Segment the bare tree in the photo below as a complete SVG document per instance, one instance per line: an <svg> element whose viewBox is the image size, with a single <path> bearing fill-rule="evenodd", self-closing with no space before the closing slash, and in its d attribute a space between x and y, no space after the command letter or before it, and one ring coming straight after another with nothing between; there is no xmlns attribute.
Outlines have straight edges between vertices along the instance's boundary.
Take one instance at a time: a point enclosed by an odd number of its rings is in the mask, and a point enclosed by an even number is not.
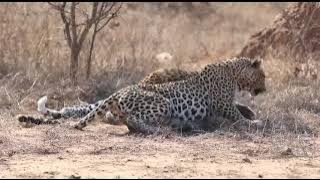
<svg viewBox="0 0 320 180"><path fill-rule="evenodd" d="M102 2L98 10L97 15L100 19L99 20L94 22L93 34L92 35L90 46L88 60L87 58L86 76L87 80L90 76L91 72L91 70L92 54L94 46L95 38L96 38L96 34L100 31L113 19L117 16L119 11L122 6L122 4L121 3L118 7L114 7L116 6L116 3L112 3L109 7L108 2ZM114 13L110 11L113 10L115 9Z"/></svg>
<svg viewBox="0 0 320 180"><path fill-rule="evenodd" d="M107 25L111 20L117 16L120 10L122 3L116 2L92 2L88 3L72 2L68 2L50 3L49 1L49 5L59 12L62 20L64 24L64 33L69 47L71 51L70 66L70 70L69 71L71 80L75 85L77 82L77 75L79 63L79 57L83 44L89 33L92 28L94 28L91 38L91 43L90 47L89 56L87 60L87 72L90 76L91 60L92 53L94 46L94 41L97 33Z"/></svg>

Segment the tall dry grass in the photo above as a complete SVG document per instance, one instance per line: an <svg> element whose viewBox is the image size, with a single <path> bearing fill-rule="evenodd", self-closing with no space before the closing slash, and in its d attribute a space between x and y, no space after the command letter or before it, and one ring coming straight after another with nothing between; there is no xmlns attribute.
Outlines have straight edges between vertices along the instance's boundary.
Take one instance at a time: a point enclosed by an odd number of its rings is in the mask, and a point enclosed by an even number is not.
<svg viewBox="0 0 320 180"><path fill-rule="evenodd" d="M69 56L69 50L63 35L63 25L58 14L45 3L2 3L0 7L1 16L0 41L1 45L0 52L0 103L1 111L18 112L36 111L35 102L41 95L49 95L50 102L49 106L57 108L80 103L80 101L92 102L105 97L120 88L136 82L149 72L159 68L154 55L164 51L171 53L174 57L174 66L187 68L186 64L201 64L213 62L218 59L231 57L238 53L248 40L250 35L271 24L275 17L288 4L268 3L214 3L210 6L203 6L190 11L184 9L160 8L143 7L141 2L135 9L125 7L117 20L121 26L112 28L106 28L98 35L93 56L92 77L88 80L84 80L85 62L89 47L88 41L84 46L84 50L80 56L80 78L82 82L76 87L71 86L68 78ZM289 57L279 57L272 54L265 58L264 64L268 79L267 80L268 91L264 94L256 97L250 105L257 112L258 118L271 122L270 132L281 133L285 132L315 134L319 131L318 115L320 110L317 99L319 86L318 82L293 77L294 64Z"/></svg>
<svg viewBox="0 0 320 180"><path fill-rule="evenodd" d="M241 4L239 5L219 5L199 8L190 12L165 9L156 10L141 7L135 10L124 8L119 19L120 26L115 28L107 28L98 35L94 57L94 71L99 72L114 69L118 69L121 64L129 68L143 69L147 71L153 70L154 56L158 53L165 51L173 54L176 61L188 62L195 61L204 56L227 57L240 50L252 33L270 24L273 18L264 14L256 16L256 12L272 13L276 15L280 10L269 4L258 5ZM56 78L65 77L68 69L69 51L63 35L63 24L58 13L50 8L46 3L4 3L0 6L2 15L1 20L1 58L2 64L1 73L5 75L13 71L26 71L28 76L46 75L50 74ZM82 68L85 64L84 60L87 53L88 41L81 56ZM144 64L151 64L150 67Z"/></svg>

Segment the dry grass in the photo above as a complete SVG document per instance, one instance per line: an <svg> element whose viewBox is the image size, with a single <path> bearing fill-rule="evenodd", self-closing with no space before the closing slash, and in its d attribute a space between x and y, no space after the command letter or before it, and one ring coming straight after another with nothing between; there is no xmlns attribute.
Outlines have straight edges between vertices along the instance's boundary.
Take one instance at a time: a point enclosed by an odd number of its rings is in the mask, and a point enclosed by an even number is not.
<svg viewBox="0 0 320 180"><path fill-rule="evenodd" d="M181 10L177 11L163 8L157 11L140 7L136 10L129 10L123 9L121 16L118 20L121 25L114 29L109 28L102 31L97 39L93 63L93 77L88 81L83 80L80 84L80 89L90 85L92 91L99 91L88 97L80 97L84 101L92 102L107 96L115 90L138 81L147 73L159 67L154 57L158 53L166 51L174 55L174 66L184 66L191 64L209 63L219 58L226 58L234 55L241 49L252 33L272 23L273 16L280 12L279 6L266 3L261 5L245 3L238 5L229 4L225 5L219 3L214 6L200 8L190 12ZM46 3L4 3L1 7L2 14L1 43L0 56L1 62L0 75L6 77L1 79L3 83L1 87L5 87L9 91L9 95L4 95L4 104L11 104L15 106L19 103L10 100L9 96L19 96L14 98L18 102L27 95L34 93L46 94L56 88L57 93L62 94L69 88L76 92L77 88L71 87L67 78L69 62L69 50L63 36L63 25L57 13L51 10ZM83 51L81 55L81 68L83 68L87 52ZM63 97L62 101L75 100L79 96ZM83 74L79 73L80 79L83 79ZM21 94L15 91L21 91L26 94ZM87 49L88 41L83 49ZM262 14L257 17L256 12ZM17 80L10 82L12 78Z"/></svg>
<svg viewBox="0 0 320 180"><path fill-rule="evenodd" d="M76 104L82 101L93 102L106 97L118 89L138 81L147 73L159 67L154 57L159 52L166 51L174 55L174 66L189 68L197 64L196 69L205 64L233 56L244 46L251 34L271 24L274 18L286 6L282 5L266 3L258 4L245 3L237 5L219 3L212 6L200 7L192 11L188 11L182 8L175 10L163 8L158 10L139 6L133 10L124 8L119 19L120 26L115 28L107 28L99 35L94 55L93 74L90 80L83 80L83 74L79 74L83 81L76 87L71 86L67 77L69 53L63 34L63 26L56 12L51 10L46 3L4 3L0 9L3 12L1 34L0 38L3 45L0 51L2 63L1 93L2 98L0 102L1 107L8 109L12 112L19 111L35 111L35 102L41 95L48 95L51 100L49 106L60 108L66 105ZM259 118L271 121L273 133L283 128L283 132L304 133L317 133L318 126L316 122L318 110L317 105L317 91L318 83L311 80L298 79L293 77L294 64L290 58L284 59L280 56L271 54L265 58L265 68L268 78L267 82L268 90L266 94L259 96L251 104L258 113ZM83 51L81 58L82 69L87 51Z"/></svg>
<svg viewBox="0 0 320 180"><path fill-rule="evenodd" d="M320 126L319 122L320 108L318 100L320 95L318 90L320 86L319 82L307 79L293 77L294 64L291 58L271 55L265 58L264 65L267 76L267 92L258 96L252 101L245 97L240 98L240 102L244 102L252 107L259 118L269 122L265 131L268 137L261 137L258 132L251 138L238 138L237 134L225 132L222 136L217 133L209 133L196 136L180 137L182 136L143 138L118 134L126 128L106 125L89 126L86 131L80 132L69 128L68 124L56 126L37 126L25 129L21 127L13 117L18 113L25 112L30 113L36 111L36 101L43 95L49 95L50 107L59 108L68 105L80 104L80 101L92 102L106 97L118 89L136 82L149 72L159 67L154 58L157 53L166 51L174 55L174 66L197 69L205 64L237 54L249 39L250 35L269 25L285 5L265 3L257 4L244 3L237 5L218 3L214 6L200 8L194 11L163 9L158 10L139 7L135 10L124 10L119 20L120 26L114 29L105 29L97 38L93 62L93 76L85 81L82 72L79 76L84 80L76 87L72 86L68 78L69 51L63 36L63 26L57 14L44 3L2 3L0 7L1 14L0 21L0 98L0 170L2 158L19 157L30 153L36 157L41 155L60 158L68 158L75 154L89 158L98 155L110 159L119 166L125 164L123 158L132 158L134 162L150 158L150 155L160 153L158 160L167 156L168 162L179 157L190 165L170 164L161 171L155 168L145 175L139 174L131 177L173 177L177 174L181 177L194 177L193 163L202 161L208 164L218 161L225 164L224 159L232 159L230 163L237 162L240 154L250 158L258 156L264 160L281 157L281 153L287 148L291 148L295 156L312 158L317 156L318 143L312 138L318 134ZM198 176L227 177L256 177L255 173L241 176L241 173L233 175L230 171L224 173L216 171L216 174L198 174ZM81 53L81 68L84 68L87 51ZM20 174L19 177L51 177L47 175L32 175ZM199 164L199 171L207 172L205 164ZM149 163L154 167L157 158L153 157ZM233 154L222 154L230 150ZM291 174L283 177L295 177ZM186 169L191 170L185 175ZM9 173L6 175L17 177ZM30 160L25 163L35 162Z"/></svg>

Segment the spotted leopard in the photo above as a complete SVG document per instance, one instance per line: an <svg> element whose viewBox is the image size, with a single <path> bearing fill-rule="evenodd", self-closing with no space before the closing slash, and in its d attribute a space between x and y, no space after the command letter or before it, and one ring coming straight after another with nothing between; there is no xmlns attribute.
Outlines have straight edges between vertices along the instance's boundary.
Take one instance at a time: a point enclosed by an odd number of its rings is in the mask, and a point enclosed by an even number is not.
<svg viewBox="0 0 320 180"><path fill-rule="evenodd" d="M170 82L185 80L192 77L193 76L197 75L199 73L196 71L189 71L177 68L173 68L169 69L159 69L149 74L144 78L140 81L138 83L142 85L145 84L160 84ZM251 120L255 119L255 114L251 108L238 102L235 102L237 108L241 113L242 115ZM122 116L112 114L110 111L108 111L104 120L104 122L111 124L117 125L121 124L121 119L118 118ZM209 117L211 119L216 120L217 118L214 114L210 114ZM116 112L118 111L113 111Z"/></svg>
<svg viewBox="0 0 320 180"><path fill-rule="evenodd" d="M260 121L251 121L243 116L236 107L234 101L234 97L236 90L243 90L248 91L253 95L257 95L266 90L265 85L265 77L260 60L241 57L227 60L222 62L208 65L195 75L185 80L178 81L159 84L138 84L129 86L119 90L106 99L101 100L85 109L83 114L87 114L81 120L74 125L75 128L82 129L98 115L103 115L109 110L116 109L123 117L123 124L127 125L128 129L133 132L139 132L148 134L159 132L165 126L174 129L192 129L197 128L204 118L211 112L218 114L232 121L235 125L239 125L242 127L246 127L252 124L259 125ZM43 114L59 117L64 117L67 111L56 111L44 108Z"/></svg>
<svg viewBox="0 0 320 180"><path fill-rule="evenodd" d="M177 68L173 68L171 69L160 69L153 72L149 74L138 83L141 84L160 84L170 82L185 80L199 74L198 73L197 71L189 71ZM237 102L235 102L237 107L242 114L247 118L252 120L255 116L255 114L249 107L244 105Z"/></svg>
<svg viewBox="0 0 320 180"><path fill-rule="evenodd" d="M18 118L19 122L23 123L26 125L32 123L37 125L42 124L58 124L61 122L56 120L62 118L79 117L83 117L89 112L88 108L93 107L95 104L88 105L76 106L64 108L62 110L58 111L46 109L45 105L48 97L42 97L38 102L38 110L46 115L50 115L50 120L42 117L35 117L28 115L19 115ZM170 69L160 69L153 72L148 75L137 83L142 84L160 84L169 82L185 80L194 76L199 73L196 71L189 71L181 69L175 68ZM104 120L103 121L109 124L118 125L122 124L124 116L118 109L109 109L112 111L108 111ZM241 113L245 117L251 120L253 120L256 114L247 106L241 104L237 102L235 102L237 108ZM218 117L213 114L209 114L208 119L212 121L216 121ZM202 126L208 126L207 123Z"/></svg>

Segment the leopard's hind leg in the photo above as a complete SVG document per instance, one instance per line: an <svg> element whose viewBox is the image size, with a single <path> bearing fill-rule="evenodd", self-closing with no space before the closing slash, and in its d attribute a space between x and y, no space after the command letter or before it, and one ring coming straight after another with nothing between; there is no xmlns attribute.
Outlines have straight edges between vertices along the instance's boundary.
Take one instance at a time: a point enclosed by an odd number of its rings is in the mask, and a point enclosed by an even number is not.
<svg viewBox="0 0 320 180"><path fill-rule="evenodd" d="M118 98L115 103L117 104L119 109L121 113L127 115L124 122L127 126L130 131L135 132L140 132L146 134L150 134L157 133L162 127L162 125L170 124L171 112L171 106L170 101L161 95L153 92L147 92L139 89L126 92L122 94ZM111 99L105 99L97 108L92 111L86 116L79 121L74 127L78 129L84 128L90 121L94 120L96 115L105 114L107 110L110 110L111 103Z"/></svg>

